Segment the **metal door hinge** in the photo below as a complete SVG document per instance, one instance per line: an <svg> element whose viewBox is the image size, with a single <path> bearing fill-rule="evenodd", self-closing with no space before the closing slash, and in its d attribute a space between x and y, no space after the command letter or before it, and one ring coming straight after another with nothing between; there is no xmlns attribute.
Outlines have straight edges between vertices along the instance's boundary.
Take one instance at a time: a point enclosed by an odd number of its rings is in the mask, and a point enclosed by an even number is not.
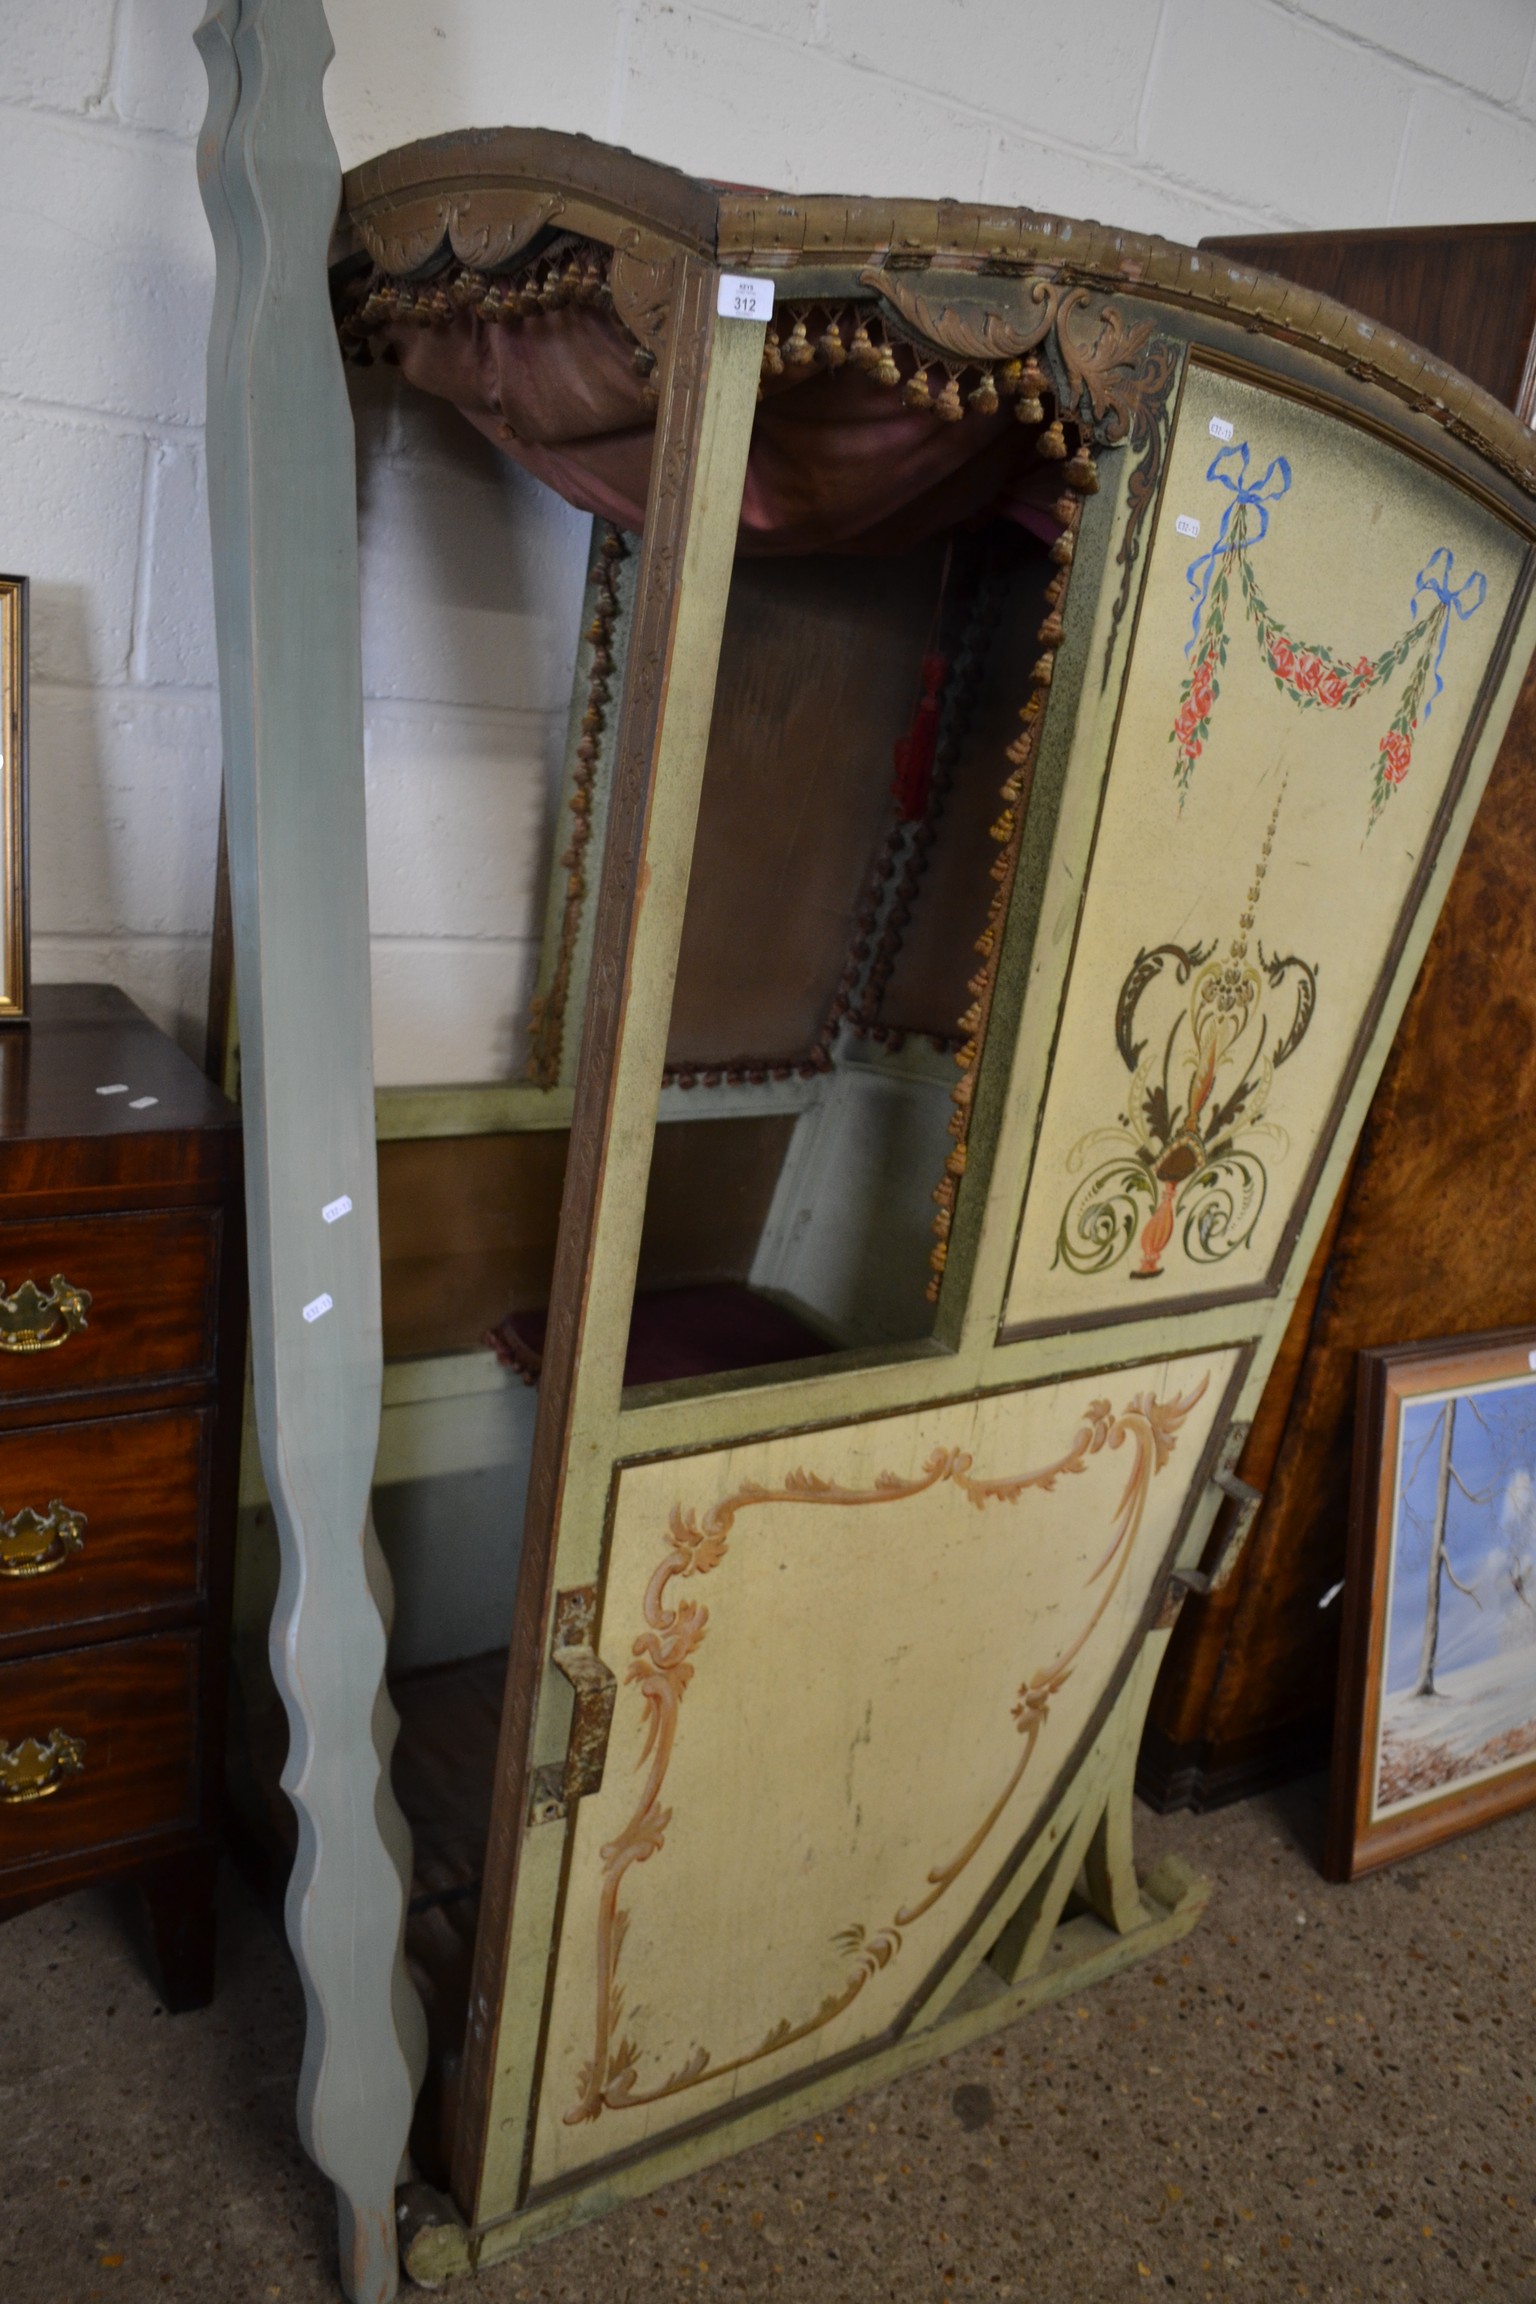
<svg viewBox="0 0 1536 2304"><path fill-rule="evenodd" d="M596 1586L584 1586L556 1594L551 1663L570 1685L575 1698L564 1764L539 1766L532 1773L528 1821L534 1825L563 1819L577 1800L598 1790L602 1782L617 1690L617 1679L593 1648L597 1601Z"/></svg>

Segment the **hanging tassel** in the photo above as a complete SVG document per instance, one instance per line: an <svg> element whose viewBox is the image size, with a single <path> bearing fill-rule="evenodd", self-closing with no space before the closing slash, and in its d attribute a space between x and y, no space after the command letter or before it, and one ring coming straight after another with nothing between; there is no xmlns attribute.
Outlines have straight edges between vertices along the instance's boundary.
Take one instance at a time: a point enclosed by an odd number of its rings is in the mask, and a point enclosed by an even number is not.
<svg viewBox="0 0 1536 2304"><path fill-rule="evenodd" d="M935 652L924 656L922 668L923 692L906 735L899 739L894 750L895 778L892 786L902 822L920 821L926 812L935 761L941 697L950 669L947 659Z"/></svg>

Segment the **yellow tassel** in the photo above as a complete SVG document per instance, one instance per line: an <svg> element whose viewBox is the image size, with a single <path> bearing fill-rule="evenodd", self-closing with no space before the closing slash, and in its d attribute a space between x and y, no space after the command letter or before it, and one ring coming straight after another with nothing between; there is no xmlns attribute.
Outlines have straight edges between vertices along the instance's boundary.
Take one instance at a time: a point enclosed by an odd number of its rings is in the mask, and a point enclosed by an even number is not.
<svg viewBox="0 0 1536 2304"><path fill-rule="evenodd" d="M783 359L787 365L798 367L813 364L815 353L808 340L804 315L799 313L795 318L791 334L783 348Z"/></svg>
<svg viewBox="0 0 1536 2304"><path fill-rule="evenodd" d="M1041 435L1037 443L1039 454L1052 461L1065 459L1068 453L1062 421L1057 416Z"/></svg>
<svg viewBox="0 0 1536 2304"><path fill-rule="evenodd" d="M979 415L990 416L997 412L999 404L997 387L990 371L984 371L978 383L969 395L969 404Z"/></svg>
<svg viewBox="0 0 1536 2304"><path fill-rule="evenodd" d="M944 422L960 422L964 412L960 396L957 378L949 373L934 405L934 413Z"/></svg>
<svg viewBox="0 0 1536 2304"><path fill-rule="evenodd" d="M1017 389L1019 396L1015 413L1022 424L1038 425L1044 421L1044 410L1041 395L1047 384L1048 380L1033 354L1023 364L1016 364L1018 370Z"/></svg>
<svg viewBox="0 0 1536 2304"><path fill-rule="evenodd" d="M1086 440L1080 439L1076 451L1065 469L1063 476L1069 486L1084 495L1096 493L1099 486L1098 474Z"/></svg>

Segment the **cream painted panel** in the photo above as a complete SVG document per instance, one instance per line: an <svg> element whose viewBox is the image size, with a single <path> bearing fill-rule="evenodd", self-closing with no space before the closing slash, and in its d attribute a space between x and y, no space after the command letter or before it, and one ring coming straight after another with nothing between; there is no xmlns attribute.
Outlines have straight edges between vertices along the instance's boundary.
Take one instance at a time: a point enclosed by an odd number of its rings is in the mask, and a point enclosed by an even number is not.
<svg viewBox="0 0 1536 2304"><path fill-rule="evenodd" d="M1005 1311L1009 1326L1123 1313L1262 1286L1271 1272L1377 984L1518 576L1522 548L1507 527L1410 457L1352 426L1271 392L1192 365L1181 403Z"/></svg>
<svg viewBox="0 0 1536 2304"><path fill-rule="evenodd" d="M868 2041L893 2023L1031 1825L1117 1673L1174 1534L1238 1355L1226 1350L627 1469L619 1475L598 1645L621 1682L603 1790L580 1805L564 1909L538 2119L533 2182L545 2185Z"/></svg>

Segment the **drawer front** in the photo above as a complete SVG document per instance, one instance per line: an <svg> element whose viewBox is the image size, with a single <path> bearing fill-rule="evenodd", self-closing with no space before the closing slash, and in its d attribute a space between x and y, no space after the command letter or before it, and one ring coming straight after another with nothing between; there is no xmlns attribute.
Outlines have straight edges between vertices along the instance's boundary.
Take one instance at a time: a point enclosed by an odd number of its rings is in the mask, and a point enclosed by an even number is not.
<svg viewBox="0 0 1536 2304"><path fill-rule="evenodd" d="M60 1632L105 1617L198 1597L200 1535L212 1412L187 1410L38 1426L0 1434L0 1640Z"/></svg>
<svg viewBox="0 0 1536 2304"><path fill-rule="evenodd" d="M216 1211L176 1211L0 1224L0 1403L203 1374L213 1369L220 1218Z"/></svg>
<svg viewBox="0 0 1536 2304"><path fill-rule="evenodd" d="M0 1665L0 1893L11 1867L113 1846L196 1822L198 1637L190 1634L168 1634Z"/></svg>

